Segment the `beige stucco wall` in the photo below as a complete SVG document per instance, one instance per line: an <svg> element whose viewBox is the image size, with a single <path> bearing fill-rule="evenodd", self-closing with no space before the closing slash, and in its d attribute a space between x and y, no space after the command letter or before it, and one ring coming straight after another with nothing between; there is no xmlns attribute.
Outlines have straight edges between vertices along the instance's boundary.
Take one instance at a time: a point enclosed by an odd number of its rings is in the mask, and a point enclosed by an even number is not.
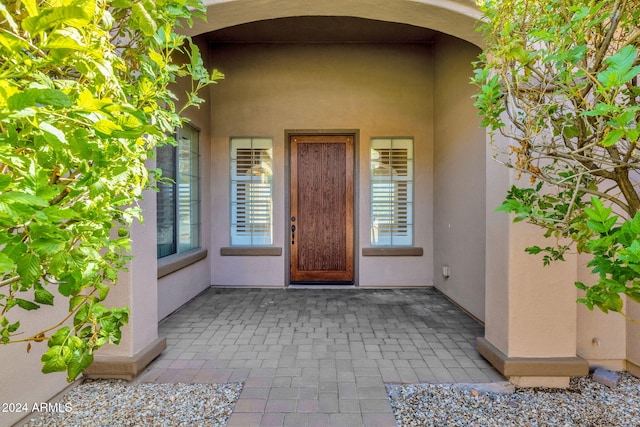
<svg viewBox="0 0 640 427"><path fill-rule="evenodd" d="M207 257L195 263L157 280L158 306L158 320L163 319L211 285L211 279L210 258ZM206 101L199 107L191 107L185 111L185 116L189 118L191 124L200 130L199 136L200 142L200 162L201 184L200 190L201 204L201 250L211 251L211 231L214 217L211 210L211 169L209 168L211 156L211 125L209 107L210 96L212 91L204 90L198 95ZM193 39L199 46L205 63L209 69L213 68L208 53L207 45L202 38ZM175 87L174 92L179 96L183 96L186 89L183 85L187 83L183 80ZM156 245L155 235L147 236L149 247L153 247L154 254ZM155 221L155 193L152 197L154 201L153 212L149 211L147 215L152 215ZM163 260L167 262L180 257L179 255ZM218 86L214 85L213 94Z"/></svg>
<svg viewBox="0 0 640 427"><path fill-rule="evenodd" d="M153 250L149 250L149 240L155 236L155 216L150 216L144 225L134 221L131 231L132 242L131 253L136 259L128 267L128 271L120 273L117 286L111 286L111 291L103 304L108 307L119 307L128 306L131 310L129 324L122 328L123 336L120 346L106 344L95 353L95 360L118 356L130 357L139 352L157 338L157 284L155 278L155 240L151 242ZM16 402L27 403L30 410L34 403L46 402L67 386L66 373L42 374L40 358L46 349L46 343L33 343L30 353L26 353L26 344L9 345L0 347L0 364L2 368L0 378L0 402L5 403ZM43 306L40 310L30 312L21 318L25 336L30 336L44 328L52 326L68 315L66 301L58 295L55 307ZM10 425L27 415L23 413L0 413L0 426ZM147 212L147 207L155 214L155 205L148 198L141 202L141 207Z"/></svg>
<svg viewBox="0 0 640 427"><path fill-rule="evenodd" d="M131 255L135 258L128 267L128 271L120 272L118 284L112 287L104 305L119 307L127 306L131 309L129 322L123 329L122 339L119 345L106 345L96 352L96 359L113 356L133 356L157 338L157 309L158 305L157 288L155 276L157 260L154 251L148 249L155 248L156 221L155 216L155 193L151 190L147 190L144 194L145 199L139 204L146 214L144 223L134 222L131 228Z"/></svg>
<svg viewBox="0 0 640 427"><path fill-rule="evenodd" d="M627 335L626 358L634 366L628 366L629 370L639 377L640 375L640 325L636 323L627 322L627 326L626 331ZM626 303L627 311L627 315L636 322L640 322L640 305L636 302L628 300Z"/></svg>
<svg viewBox="0 0 640 427"><path fill-rule="evenodd" d="M42 374L40 357L47 349L46 343L33 343L30 353L26 352L26 343L0 346L0 403L26 403L30 413L34 403L46 402L68 385L66 381L66 373ZM33 334L53 325L64 318L67 313L67 306L63 303L56 307L43 306L40 310L30 312L25 316L21 316L21 327L25 336ZM10 426L28 414L15 412L0 412L0 426ZM17 314L21 310L17 307L12 310Z"/></svg>
<svg viewBox="0 0 640 427"><path fill-rule="evenodd" d="M472 63L480 52L478 48L462 40L450 37L439 37L434 43L434 106L434 126L435 132L434 157L434 282L437 288L479 319L484 320L485 310L485 159L486 153L485 132L480 126L480 120L471 98L474 88L468 83L472 73ZM451 277L445 278L441 272L444 265L449 267Z"/></svg>
<svg viewBox="0 0 640 427"><path fill-rule="evenodd" d="M495 208L501 204L509 187L509 170L495 161L488 154L485 158L486 166L486 179L485 232L485 281L486 285L485 300L485 336L491 343L504 352L508 349L509 335L509 300L510 296L508 259L511 248L509 238L510 219L508 215L495 212ZM489 146L489 136L486 141ZM495 139L501 139L497 135Z"/></svg>
<svg viewBox="0 0 640 427"><path fill-rule="evenodd" d="M525 186L527 182L518 178L517 174L492 160L488 160L487 169L486 283L487 287L485 299L486 321L485 338L508 357L548 358L553 357L576 357L577 331L577 321L576 290L573 283L578 278L577 256L567 256L566 261L543 266L542 257L526 254L524 248L534 245L545 246L549 244L538 227L522 223L511 223L511 216L494 210L502 203L509 185ZM507 144L502 137L496 136L494 146L503 146Z"/></svg>
<svg viewBox="0 0 640 427"><path fill-rule="evenodd" d="M427 45L311 44L243 44L218 46L212 53L213 63L227 75L226 81L214 89L212 104L212 147L216 155L211 158L212 209L214 217L212 232L212 280L215 285L284 286L286 281L288 235L285 230L287 188L285 131L296 129L346 129L359 131L356 159L356 247L357 281L360 286L422 286L431 284L432 272L433 128L431 51ZM362 257L361 248L369 246L369 140L375 136L412 136L415 142L415 231L414 244L424 248L425 255L420 257ZM274 148L274 246L284 248L281 257L240 257L220 256L219 248L230 245L229 222L229 141L231 136L263 136L273 138Z"/></svg>
<svg viewBox="0 0 640 427"><path fill-rule="evenodd" d="M542 246L549 243L543 236L539 227L523 223L517 223L510 226L510 254L508 263L510 288L509 293L509 356L514 357L571 357L576 355L576 326L577 318L576 293L574 283L577 272L577 261L574 255L565 256L565 261L543 266L542 257L526 254L524 248L535 245Z"/></svg>
<svg viewBox="0 0 640 427"><path fill-rule="evenodd" d="M577 311L577 354L588 360L591 367L603 367L616 370L625 370L626 348L626 322L623 316L612 312L606 314L597 308L591 311L584 304L578 304ZM591 268L587 268L586 265L590 258L586 253L578 256L578 280L588 285L594 284L597 278L590 273ZM583 292L576 289L577 298L582 296Z"/></svg>

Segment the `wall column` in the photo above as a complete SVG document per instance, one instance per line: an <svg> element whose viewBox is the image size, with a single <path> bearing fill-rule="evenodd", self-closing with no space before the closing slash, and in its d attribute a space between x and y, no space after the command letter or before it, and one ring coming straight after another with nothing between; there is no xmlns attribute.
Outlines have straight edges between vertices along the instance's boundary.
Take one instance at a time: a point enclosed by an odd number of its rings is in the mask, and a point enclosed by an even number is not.
<svg viewBox="0 0 640 427"><path fill-rule="evenodd" d="M518 181L512 171L488 157L487 171L486 310L485 336L478 339L477 350L499 371L512 382L522 386L568 387L570 377L586 375L588 371L588 362L576 356L577 320L576 289L574 285L578 272L576 256L568 256L566 261L543 267L541 256L530 255L523 251L527 246L540 245L551 245L551 241L543 238L541 229L524 223L512 223L509 215L495 210L502 202L507 190L513 184L523 186L526 182Z"/></svg>
<svg viewBox="0 0 640 427"><path fill-rule="evenodd" d="M131 228L131 254L135 257L129 264L128 271L120 273L118 284L112 288L105 302L106 307L117 307L128 306L130 310L129 323L123 329L123 336L120 345L106 345L96 351L93 364L85 371L85 375L92 378L118 378L131 379L139 373L166 348L165 338L158 338L158 305L156 239L156 193L150 190L144 193L144 200L140 203L144 216L144 224L135 221Z"/></svg>

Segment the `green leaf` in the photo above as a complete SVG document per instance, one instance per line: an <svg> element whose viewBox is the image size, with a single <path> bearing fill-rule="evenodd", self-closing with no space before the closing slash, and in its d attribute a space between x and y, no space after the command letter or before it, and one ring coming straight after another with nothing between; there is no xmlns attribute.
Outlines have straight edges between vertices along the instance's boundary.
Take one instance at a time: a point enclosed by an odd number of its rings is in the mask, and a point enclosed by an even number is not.
<svg viewBox="0 0 640 427"><path fill-rule="evenodd" d="M13 260L8 256L3 253L0 253L0 274L8 273L9 272L13 271L16 265L15 264Z"/></svg>
<svg viewBox="0 0 640 427"><path fill-rule="evenodd" d="M29 45L21 39L9 33L0 33L0 45L4 46L8 50L16 52L27 47ZM4 7L2 4L0 7Z"/></svg>
<svg viewBox="0 0 640 427"><path fill-rule="evenodd" d="M19 111L28 108L35 107L39 105L47 105L56 108L65 108L69 107L73 104L69 96L63 92L56 89L44 88L46 89L36 88L30 88L13 95L7 100L7 105L11 111Z"/></svg>
<svg viewBox="0 0 640 427"><path fill-rule="evenodd" d="M82 109L90 111L98 111L108 105L112 105L112 102L109 100L96 99L91 92L87 88L78 95L77 104ZM82 132L86 132L86 129L78 129Z"/></svg>
<svg viewBox="0 0 640 427"><path fill-rule="evenodd" d="M51 337L48 342L48 346L51 347L61 345L66 342L71 332L70 327L64 326L57 331Z"/></svg>
<svg viewBox="0 0 640 427"><path fill-rule="evenodd" d="M89 50L82 39L82 36L78 30L72 27L62 28L51 33L47 42L46 47L48 49L61 49L77 51L84 51Z"/></svg>
<svg viewBox="0 0 640 427"><path fill-rule="evenodd" d="M99 297L98 297L100 301L104 300L107 296L110 290L110 286L100 282L97 282L95 286L98 291L99 295Z"/></svg>
<svg viewBox="0 0 640 427"><path fill-rule="evenodd" d="M35 238L31 245L31 246L35 252L41 255L53 255L65 249L67 242L56 240L50 236L42 236L36 240Z"/></svg>
<svg viewBox="0 0 640 427"><path fill-rule="evenodd" d="M18 273L21 277L22 281L26 284L30 284L34 283L36 279L38 279L41 273L41 270L39 257L33 254L26 254L17 262L17 269Z"/></svg>
<svg viewBox="0 0 640 427"><path fill-rule="evenodd" d="M605 116L618 110L619 109L615 106L600 102L595 105L595 107L591 110L587 110L580 113L581 116Z"/></svg>
<svg viewBox="0 0 640 427"><path fill-rule="evenodd" d="M9 333L13 333L17 331L18 330L20 326L20 321L16 322L7 326L7 329Z"/></svg>
<svg viewBox="0 0 640 427"><path fill-rule="evenodd" d="M46 201L41 198L34 195L18 191L11 191L0 194L0 202L7 203L18 203L26 205L31 205L41 207L45 207L49 205Z"/></svg>
<svg viewBox="0 0 640 427"><path fill-rule="evenodd" d="M35 287L34 296L34 300L38 303L46 305L53 305L54 299L54 295L40 285Z"/></svg>
<svg viewBox="0 0 640 427"><path fill-rule="evenodd" d="M69 27L82 28L90 22L92 17L86 10L78 6L72 5L70 6L63 6L44 9L37 15L29 17L23 20L22 25L24 29L34 36L43 31L51 29L58 26L63 27Z"/></svg>
<svg viewBox="0 0 640 427"><path fill-rule="evenodd" d="M198 46L189 40L190 62L191 62L189 71L193 79L199 81L203 82L207 80L209 76L208 72L205 67Z"/></svg>
<svg viewBox="0 0 640 427"><path fill-rule="evenodd" d="M602 142L602 145L606 147L614 145L616 143L625 136L625 130L621 129L615 129L608 132Z"/></svg>
<svg viewBox="0 0 640 427"><path fill-rule="evenodd" d="M73 357L69 363L67 370L68 374L67 381L70 382L74 381L86 368L90 366L94 359L92 352L88 348L81 351L74 353Z"/></svg>
<svg viewBox="0 0 640 427"><path fill-rule="evenodd" d="M623 301L621 297L617 294L610 294L605 302L602 303L599 307L607 310L611 310L615 312L620 312L623 307Z"/></svg>
<svg viewBox="0 0 640 427"><path fill-rule="evenodd" d="M157 24L145 8L142 2L135 2L131 9L132 18L138 25L138 26L145 36L150 37L154 35L157 30Z"/></svg>
<svg viewBox="0 0 640 427"><path fill-rule="evenodd" d="M73 296L75 297L70 298L69 307L69 312L71 312L74 310L87 299L86 298L85 296Z"/></svg>
<svg viewBox="0 0 640 427"><path fill-rule="evenodd" d="M0 174L0 191L4 191L12 182L12 178L10 175L6 174Z"/></svg>
<svg viewBox="0 0 640 427"><path fill-rule="evenodd" d="M34 16L38 14L38 9L37 0L22 0L21 2L25 7L27 11L29 16Z"/></svg>
<svg viewBox="0 0 640 427"><path fill-rule="evenodd" d="M115 131L121 131L122 129L120 126L108 120L98 120L94 125L96 131L105 135L111 135Z"/></svg>
<svg viewBox="0 0 640 427"><path fill-rule="evenodd" d="M43 355L41 359L43 364L42 373L63 372L67 370L67 366L73 356L72 352L67 346L55 345L48 349Z"/></svg>
<svg viewBox="0 0 640 427"><path fill-rule="evenodd" d="M44 133L45 140L50 143L67 143L66 137L64 133L54 126L46 122L40 122L39 127Z"/></svg>
<svg viewBox="0 0 640 427"><path fill-rule="evenodd" d="M585 212L589 218L595 221L600 222L605 222L609 217L612 211L612 208L606 208L603 203L600 199L592 196L590 201L592 208L586 207Z"/></svg>
<svg viewBox="0 0 640 427"><path fill-rule="evenodd" d="M606 88L611 88L621 86L628 82L639 74L640 74L640 66L633 66L634 63L637 56L637 51L633 45L627 45L621 49L616 54L606 58L604 62L608 65L608 68L597 75L599 82Z"/></svg>
<svg viewBox="0 0 640 427"><path fill-rule="evenodd" d="M38 309L41 307L40 306L30 301L18 298L15 299L15 300L18 306L24 309L29 311Z"/></svg>

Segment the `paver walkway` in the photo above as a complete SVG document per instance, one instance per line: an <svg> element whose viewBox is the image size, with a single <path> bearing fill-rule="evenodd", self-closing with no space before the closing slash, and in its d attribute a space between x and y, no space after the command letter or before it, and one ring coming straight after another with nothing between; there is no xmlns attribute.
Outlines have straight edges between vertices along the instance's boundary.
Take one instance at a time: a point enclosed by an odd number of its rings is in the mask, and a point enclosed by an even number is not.
<svg viewBox="0 0 640 427"><path fill-rule="evenodd" d="M362 289L237 289L210 288L160 324L160 335L167 338L168 348L137 381L151 382L221 383L243 381L244 388L227 426L344 426L353 427L397 426L386 394L385 383L454 382L505 381L474 349L475 338L484 334L483 327L432 288L379 290Z"/></svg>

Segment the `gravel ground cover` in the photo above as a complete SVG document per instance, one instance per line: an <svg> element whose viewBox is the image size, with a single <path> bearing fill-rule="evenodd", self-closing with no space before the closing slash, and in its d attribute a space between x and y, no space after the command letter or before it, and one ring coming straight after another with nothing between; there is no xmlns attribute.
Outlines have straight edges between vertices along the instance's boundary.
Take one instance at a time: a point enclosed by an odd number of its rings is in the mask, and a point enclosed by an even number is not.
<svg viewBox="0 0 640 427"><path fill-rule="evenodd" d="M399 427L458 426L524 427L551 426L610 427L640 427L640 380L626 373L619 373L620 377L617 387L611 388L593 381L590 376L572 379L570 389L536 389L516 388L514 392L498 393L483 391L484 385L431 384L387 385L389 399ZM87 381L60 399L59 405L71 409L67 412L51 413L31 420L24 426L35 427L107 426L111 427L128 426L191 426L225 426L242 389L243 383L217 384L138 384L112 380Z"/></svg>
<svg viewBox="0 0 640 427"><path fill-rule="evenodd" d="M243 383L213 384L138 384L115 380L97 380L86 382L73 389L59 401L60 407L69 408L68 412L49 413L41 417L32 419L24 426L35 427L45 426L50 427L108 427L133 426L138 427L225 426L242 389Z"/></svg>
<svg viewBox="0 0 640 427"><path fill-rule="evenodd" d="M611 388L593 381L590 377L573 378L569 389L536 389L516 388L515 392L503 394L480 392L472 388L449 385L422 384L414 385L387 385L387 389L396 420L401 427L418 426L422 427L435 426L521 426L534 427L538 426L623 427L640 427L640 380L626 373L621 373L617 387Z"/></svg>

